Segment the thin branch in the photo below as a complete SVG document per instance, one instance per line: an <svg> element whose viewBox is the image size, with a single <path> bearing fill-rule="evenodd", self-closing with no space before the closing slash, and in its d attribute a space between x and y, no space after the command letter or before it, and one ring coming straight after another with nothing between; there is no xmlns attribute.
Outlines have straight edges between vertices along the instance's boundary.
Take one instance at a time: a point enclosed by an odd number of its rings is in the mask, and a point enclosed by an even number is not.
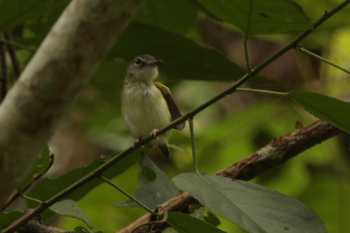
<svg viewBox="0 0 350 233"><path fill-rule="evenodd" d="M1 86L1 101L5 99L7 92L8 70L6 58L6 55L4 43L0 42L0 68L1 72L0 76ZM1 34L0 37L1 38L2 38Z"/></svg>
<svg viewBox="0 0 350 233"><path fill-rule="evenodd" d="M288 96L288 92L279 92L267 90L258 89L244 88L238 88L237 87L236 92L246 92L255 93L266 94L280 96Z"/></svg>
<svg viewBox="0 0 350 233"><path fill-rule="evenodd" d="M136 198L128 193L124 190L118 186L116 185L104 176L102 175L97 176L104 182L108 184L112 187L114 188L130 199L132 200L148 212L152 214L157 216L158 214L145 205L140 201Z"/></svg>
<svg viewBox="0 0 350 233"><path fill-rule="evenodd" d="M249 54L249 48L248 44L249 40L250 28L251 23L252 11L253 1L255 0L249 0L249 7L248 18L247 25L244 37L244 47L245 55L246 65L248 70L248 74L251 75L252 70L251 68L251 64Z"/></svg>
<svg viewBox="0 0 350 233"><path fill-rule="evenodd" d="M324 58L303 48L302 46L298 45L296 48L296 50L300 51L324 62L337 68L349 74L350 74L350 71L336 64L335 63Z"/></svg>
<svg viewBox="0 0 350 233"><path fill-rule="evenodd" d="M193 162L194 170L199 176L200 174L198 167L197 158L196 148L195 139L194 126L193 119L191 118L188 119L189 123L191 139L192 151Z"/></svg>
<svg viewBox="0 0 350 233"><path fill-rule="evenodd" d="M40 217L36 217L32 219L31 219L27 224L18 230L18 233L26 233L30 232L37 233L75 233L75 231L65 231L51 226L47 226L42 223L40 219Z"/></svg>
<svg viewBox="0 0 350 233"><path fill-rule="evenodd" d="M30 51L35 51L36 49L37 48L27 46L27 45L20 44L12 41L6 40L8 39L0 38L0 42L4 42L2 43L13 46L18 48L23 49Z"/></svg>
<svg viewBox="0 0 350 233"><path fill-rule="evenodd" d="M283 136L277 137L268 144L259 150L245 158L223 170L216 173L215 175L227 177L234 179L249 180L281 164L289 159L314 146L324 141L341 133L342 131L327 123L322 121L318 121L306 127L302 128ZM189 205L197 204L198 203L188 192L184 192L162 204L169 212L174 211L185 212L185 213L189 212ZM130 233L138 226L146 223L149 219L150 215L145 215L117 233Z"/></svg>
<svg viewBox="0 0 350 233"><path fill-rule="evenodd" d="M11 43L7 43L7 49L9 53L11 59L12 65L16 79L18 79L20 75L21 71L20 70L19 62L12 44ZM6 40L10 42L12 41L11 36L9 32L10 31L5 31L4 36Z"/></svg>

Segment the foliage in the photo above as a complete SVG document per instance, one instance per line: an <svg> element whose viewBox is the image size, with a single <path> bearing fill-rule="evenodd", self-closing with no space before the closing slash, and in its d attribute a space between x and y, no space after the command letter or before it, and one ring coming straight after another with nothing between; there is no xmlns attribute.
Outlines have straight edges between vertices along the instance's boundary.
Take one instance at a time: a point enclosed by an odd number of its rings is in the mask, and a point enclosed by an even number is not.
<svg viewBox="0 0 350 233"><path fill-rule="evenodd" d="M221 84L204 83L198 81L235 81L245 75L244 55L265 57L266 56L244 46L243 38L260 35L269 35L269 37L253 37L262 44L285 44L298 34L312 29L316 20L321 18L325 8L329 11L337 6L335 1L329 1L329 6L317 10L318 16L308 16L310 11L316 12L314 5L304 1L275 0L237 1L199 0L163 1L149 0L143 6L103 62L92 81L78 100L71 115L82 115L84 119L78 123L84 127L83 133L86 138L108 151L120 151L130 146L132 140L121 123L118 102L127 62L137 54L147 53L166 61L160 70L161 75L170 85L184 112L196 108L222 91ZM320 193L350 193L349 184L345 178L349 172L349 160L343 146L339 146L339 140L332 140L273 170L255 180L261 185L208 175L186 174L191 168L191 158L176 150L171 165L152 156L167 174L160 169L147 157L142 157L141 166L136 165L140 158L134 152L107 170L104 175L130 191L136 190L134 196L152 209L178 192L177 188L189 192L212 212L233 222L223 223L217 228L192 216L169 212L168 222L177 232L192 232L198 228L201 232L244 231L240 227L249 232L299 232L306 229L310 232L326 232L322 219L330 232L344 232L350 229L348 221L336 223L332 213L337 213L342 220L347 215L350 204L340 197L339 209L335 208L333 200L323 197ZM290 101L274 96L277 100L261 99L265 92L261 90L258 98L251 97L241 109L234 106L234 97L230 96L219 104L207 106L205 113L194 116L200 169L206 172L214 172L225 167L266 144L270 139L292 131L294 122L300 120L307 123L314 120ZM317 63L318 70L312 69L311 61L298 54L292 59L299 59L299 66L289 63L280 71L284 76L290 65L292 74L291 80L273 76L279 72L263 74L280 80L273 84L260 77L260 83L250 82L250 87L289 91L285 94L307 111L318 118L326 121L350 133L349 118L350 120L349 103L341 100L348 92L334 91L330 93L326 90L330 86L349 85L348 77L341 73L333 74L335 68ZM88 183L66 196L63 201L51 206L50 210L58 214L77 218L105 232L112 232L132 221L143 212L124 208L113 209L106 206L125 199L112 191L106 191L100 180L92 179ZM23 68L35 51L26 48L38 46L68 2L64 1L0 1L0 31L9 30L19 25L24 32L13 41L19 44L16 50ZM108 162L109 158L96 158L89 166L75 169L56 179L45 178L27 195L46 202ZM210 39L206 40L196 23L209 17L222 21L219 25L232 35L241 38L241 43L235 49L241 48L240 59L233 57L217 48ZM334 16L335 20L321 25L318 31L305 39L305 45L327 56L327 46L335 46L332 41L343 29L349 9L345 9ZM22 191L32 181L33 174L44 173L50 162L46 152L21 187ZM190 142L188 134L174 133L172 142L189 150ZM20 216L20 211L1 214L0 228L4 228ZM81 223L66 219L61 227L68 228L79 227L79 232L93 232L81 227ZM135 206L133 202L127 201L117 205L125 207ZM26 204L33 209L39 204L29 199ZM344 48L341 52L350 55L350 47L343 43ZM323 42L322 34L331 34L328 38L330 44ZM47 211L42 214L45 219L53 214ZM278 71L271 60L267 65ZM316 86L314 76L321 76ZM319 178L326 179L328 183L321 183ZM139 175L137 190L136 185L137 171ZM340 66L346 66L346 62L340 61ZM313 91L295 91L302 88ZM310 207L303 204L294 198L300 199ZM332 54L331 58L336 59L338 54ZM174 185L168 175L173 176ZM253 49L255 44L247 44ZM340 186L333 187L338 181Z"/></svg>

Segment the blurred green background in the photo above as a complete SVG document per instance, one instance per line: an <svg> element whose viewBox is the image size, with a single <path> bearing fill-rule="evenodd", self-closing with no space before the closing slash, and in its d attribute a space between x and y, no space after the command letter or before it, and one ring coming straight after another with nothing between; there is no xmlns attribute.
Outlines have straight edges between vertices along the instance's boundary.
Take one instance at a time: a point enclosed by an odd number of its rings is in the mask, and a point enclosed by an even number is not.
<svg viewBox="0 0 350 233"><path fill-rule="evenodd" d="M120 95L127 64L136 55L147 53L165 61L160 68L160 80L170 87L183 114L189 112L229 87L241 74L229 60L244 68L243 35L234 27L207 17L205 9L196 1L182 0L152 0L145 3L131 24L93 76L92 80L81 94L53 137L49 145L56 156L56 162L49 175L54 178L73 168L88 164L91 160L103 154L112 154L127 148L134 142L120 115ZM194 120L200 172L214 173L227 167L254 152L276 137L294 131L297 120L305 126L317 120L287 98L257 94L235 93L227 97L195 116ZM350 169L349 135L344 133L310 149L282 165L260 176L252 181L274 190L295 197L316 211L324 221L329 232L335 233L350 232L350 198ZM350 78L348 74L297 51L290 51L261 72L260 76L244 86L278 91L309 90L349 101ZM114 208L113 204L128 199L105 184L95 189L78 202L93 223L95 231L116 232L146 213L139 208ZM350 70L350 22L348 18L350 11L349 6L328 21L303 41L302 46ZM52 2L34 13L25 22L11 30L15 42L24 46L15 47L23 69L69 1ZM256 65L281 48L297 35L297 33L250 38L250 49L252 64ZM178 150L172 150L172 158L168 162L156 153L150 157L170 176L192 171L192 157ZM313 23L342 1L336 0L321 1L297 0ZM113 181L132 194L137 186L137 175L141 167L137 163ZM181 132L173 130L170 143L191 151L188 126ZM82 224L77 220L64 217L55 220L54 224L63 229L70 230ZM220 228L228 232L244 232L222 218ZM1 22L0 27L7 28ZM5 13L0 18L8 17ZM217 69L209 74L210 69ZM211 49L203 51L202 47Z"/></svg>

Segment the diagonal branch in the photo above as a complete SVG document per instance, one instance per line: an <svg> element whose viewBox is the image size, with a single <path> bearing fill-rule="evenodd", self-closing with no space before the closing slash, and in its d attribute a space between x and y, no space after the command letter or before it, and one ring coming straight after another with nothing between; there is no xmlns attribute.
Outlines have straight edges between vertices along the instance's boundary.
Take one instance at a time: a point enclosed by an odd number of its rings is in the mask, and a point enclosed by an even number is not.
<svg viewBox="0 0 350 233"><path fill-rule="evenodd" d="M308 126L297 130L286 135L277 137L268 144L256 152L225 169L216 173L216 175L227 177L234 179L249 180L279 165L302 152L328 139L341 133L342 131L335 127L323 121L318 121ZM188 213L190 210L189 205L199 203L187 192L183 192L177 196L162 204L162 205L168 212L173 211ZM117 233L131 233L134 229L143 224L149 222L151 216L150 214L146 214L125 228Z"/></svg>

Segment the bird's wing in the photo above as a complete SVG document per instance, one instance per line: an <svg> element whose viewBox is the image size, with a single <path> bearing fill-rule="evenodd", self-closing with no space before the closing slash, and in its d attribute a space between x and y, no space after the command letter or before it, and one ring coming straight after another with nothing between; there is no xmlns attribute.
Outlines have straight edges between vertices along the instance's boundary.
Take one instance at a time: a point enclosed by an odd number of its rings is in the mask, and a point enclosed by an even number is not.
<svg viewBox="0 0 350 233"><path fill-rule="evenodd" d="M154 82L155 86L159 89L167 103L172 119L173 120L175 120L181 117L182 117L182 115L179 110L176 104L168 87L158 82ZM185 122L183 122L173 127L176 129L181 130L185 127Z"/></svg>

